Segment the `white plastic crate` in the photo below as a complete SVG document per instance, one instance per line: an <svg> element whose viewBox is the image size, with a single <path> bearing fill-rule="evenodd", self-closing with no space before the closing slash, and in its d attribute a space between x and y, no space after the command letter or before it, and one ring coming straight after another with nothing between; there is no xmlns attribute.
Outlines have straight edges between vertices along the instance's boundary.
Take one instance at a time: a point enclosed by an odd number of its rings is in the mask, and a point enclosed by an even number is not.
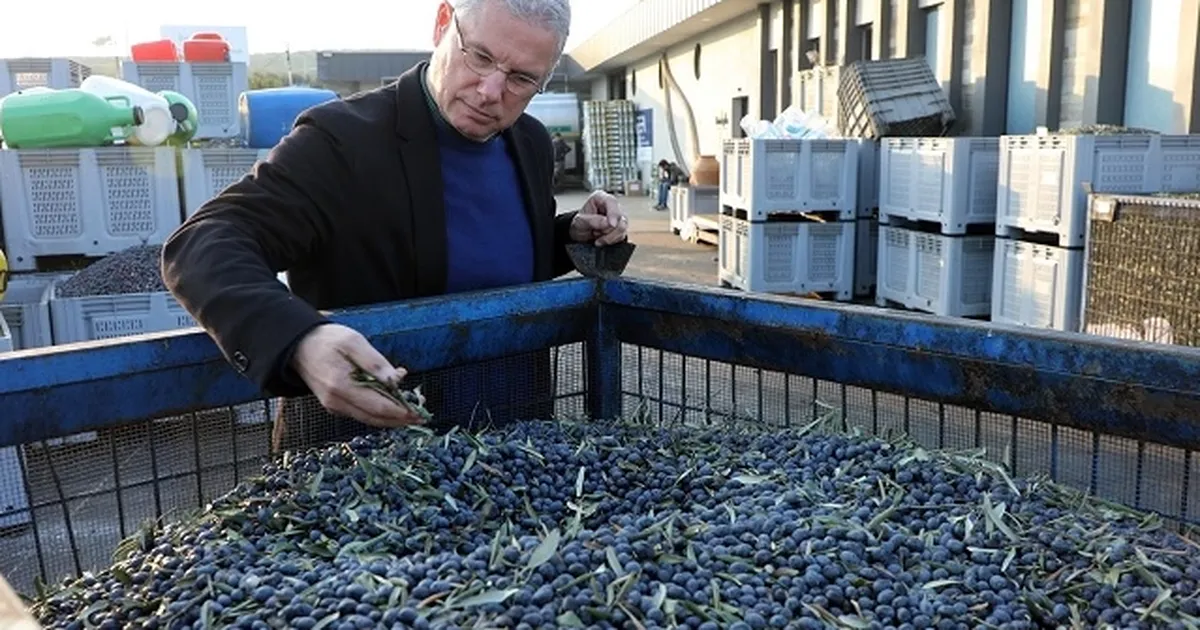
<svg viewBox="0 0 1200 630"><path fill-rule="evenodd" d="M1079 332L1085 254L1083 249L1069 249L1002 238L996 238L991 318L993 322L1022 325L1071 332Z"/></svg>
<svg viewBox="0 0 1200 630"><path fill-rule="evenodd" d="M912 309L948 317L976 317L989 315L991 309L994 236L956 236L926 233L884 225L880 229L878 252L879 269L883 270L876 288L877 303L884 307L890 301Z"/></svg>
<svg viewBox="0 0 1200 630"><path fill-rule="evenodd" d="M853 220L857 211L858 169L858 141L843 139L739 139L724 141L720 170L720 205L745 210L752 221L764 220L772 214L824 211L838 211L839 220Z"/></svg>
<svg viewBox="0 0 1200 630"><path fill-rule="evenodd" d="M854 221L825 223L815 222L751 222L728 216L720 216L718 279L723 283L746 291L797 294L835 292L837 300L849 300L853 292L854 255L856 226Z"/></svg>
<svg viewBox="0 0 1200 630"><path fill-rule="evenodd" d="M879 207L880 171L880 144L878 140L864 139L856 139L858 145L858 188L856 199L859 218L874 216Z"/></svg>
<svg viewBox="0 0 1200 630"><path fill-rule="evenodd" d="M220 139L237 137L240 133L240 118L238 108L238 97L249 88L247 65L241 62L229 63L136 63L126 60L121 62L121 72L123 80L139 85L152 92L167 90L176 91L188 98L196 106L198 121L196 139Z"/></svg>
<svg viewBox="0 0 1200 630"><path fill-rule="evenodd" d="M0 150L0 202L6 251L11 269L15 271L37 271L37 257L61 255L103 256L138 245L163 243L181 222L174 148L107 147L80 149Z"/></svg>
<svg viewBox="0 0 1200 630"><path fill-rule="evenodd" d="M819 115L828 120L831 124L836 125L838 120L838 92L841 68L837 66L821 66L797 72L793 97L793 102L806 113Z"/></svg>
<svg viewBox="0 0 1200 630"><path fill-rule="evenodd" d="M697 214L715 214L719 212L719 186L676 185L671 188L669 198L670 228L674 234L681 234L686 227L691 217Z"/></svg>
<svg viewBox="0 0 1200 630"><path fill-rule="evenodd" d="M43 347L53 345L49 304L51 284L57 279L63 278L63 274L47 273L36 273L10 276L8 289L3 302L0 302L0 315L5 319L12 334L13 350L18 350Z"/></svg>
<svg viewBox="0 0 1200 630"><path fill-rule="evenodd" d="M107 339L180 329L196 326L196 322L169 292L160 292L80 297L76 298L60 298L56 296L57 283L51 288L50 305L55 345Z"/></svg>
<svg viewBox="0 0 1200 630"><path fill-rule="evenodd" d="M77 88L91 73L90 68L66 58L10 58L0 60L0 98L15 92L36 87L45 87L55 89Z"/></svg>
<svg viewBox="0 0 1200 630"><path fill-rule="evenodd" d="M258 160L266 159L270 149L224 148L203 148L181 150L184 218L191 216L206 202L247 174Z"/></svg>
<svg viewBox="0 0 1200 630"><path fill-rule="evenodd" d="M965 234L968 225L995 223L999 161L999 142L997 138L957 137L953 138L883 138L880 153L880 174L879 213L886 224L888 216L939 223L944 234Z"/></svg>
<svg viewBox="0 0 1200 630"><path fill-rule="evenodd" d="M878 245L880 226L877 220L873 218L859 218L856 222L855 269L855 286L854 293L856 297L868 296L874 292L877 283L878 255Z"/></svg>
<svg viewBox="0 0 1200 630"><path fill-rule="evenodd" d="M0 530L24 525L30 522L29 501L25 490L24 473L18 447L5 447L0 449Z"/></svg>
<svg viewBox="0 0 1200 630"><path fill-rule="evenodd" d="M1086 232L1087 196L1083 183L1088 181L1094 193L1129 193L1192 192L1200 189L1200 135L1119 134L1115 135L1035 135L1005 136L1001 138L996 234L1016 239L1021 231L1057 234L1061 247L1083 247Z"/></svg>

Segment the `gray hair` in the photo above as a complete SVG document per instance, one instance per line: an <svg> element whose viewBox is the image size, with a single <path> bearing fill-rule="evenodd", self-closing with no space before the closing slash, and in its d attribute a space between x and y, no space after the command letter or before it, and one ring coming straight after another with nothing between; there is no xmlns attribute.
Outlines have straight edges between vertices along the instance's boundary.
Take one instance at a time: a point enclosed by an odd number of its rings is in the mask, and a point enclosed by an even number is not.
<svg viewBox="0 0 1200 630"><path fill-rule="evenodd" d="M569 36L571 17L571 9L569 0L458 0L454 3L455 11L462 16L466 16L486 2L500 2L515 17L526 22L547 28L557 36L558 42L556 58L561 55Z"/></svg>

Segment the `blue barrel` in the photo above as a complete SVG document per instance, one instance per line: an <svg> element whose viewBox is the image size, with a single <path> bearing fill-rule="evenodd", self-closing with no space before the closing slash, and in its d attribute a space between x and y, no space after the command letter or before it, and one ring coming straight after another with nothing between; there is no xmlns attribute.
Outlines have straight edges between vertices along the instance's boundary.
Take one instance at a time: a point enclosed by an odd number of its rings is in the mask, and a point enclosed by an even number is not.
<svg viewBox="0 0 1200 630"><path fill-rule="evenodd" d="M250 148L261 149L272 149L281 139L289 133L297 116L305 110L316 105L337 99L338 95L333 91L317 88L292 86L286 87L249 90L242 93L239 97L239 110L242 138Z"/></svg>

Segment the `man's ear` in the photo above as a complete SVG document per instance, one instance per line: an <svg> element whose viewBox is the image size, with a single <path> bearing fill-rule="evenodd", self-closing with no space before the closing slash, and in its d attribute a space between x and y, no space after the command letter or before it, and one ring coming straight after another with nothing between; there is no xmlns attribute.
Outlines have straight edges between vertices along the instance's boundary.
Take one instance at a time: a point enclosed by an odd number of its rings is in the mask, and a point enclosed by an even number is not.
<svg viewBox="0 0 1200 630"><path fill-rule="evenodd" d="M435 47L440 45L441 40L445 37L453 19L454 9L447 0L443 0L439 5L437 12L433 37L433 43Z"/></svg>

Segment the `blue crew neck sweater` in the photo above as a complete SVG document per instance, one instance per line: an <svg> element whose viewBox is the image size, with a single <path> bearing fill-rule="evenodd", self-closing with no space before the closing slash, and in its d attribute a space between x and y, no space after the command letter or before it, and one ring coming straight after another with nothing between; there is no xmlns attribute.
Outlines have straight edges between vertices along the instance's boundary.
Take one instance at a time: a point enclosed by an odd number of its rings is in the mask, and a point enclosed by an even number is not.
<svg viewBox="0 0 1200 630"><path fill-rule="evenodd" d="M447 293L457 293L524 284L534 281L534 244L518 169L510 154L507 141L499 135L482 144L465 138L445 121L429 93L423 74L422 84L436 124L444 193L448 264ZM528 404L549 394L548 389L535 385L536 361L534 357L510 357L486 364L469 364L429 376L423 388L435 427L501 425L515 419L527 419Z"/></svg>
<svg viewBox="0 0 1200 630"><path fill-rule="evenodd" d="M447 292L454 293L525 284L533 281L533 240L517 168L509 154L506 140L500 135L484 143L474 142L461 137L452 129L439 125L438 133L441 168L443 179L448 252Z"/></svg>

